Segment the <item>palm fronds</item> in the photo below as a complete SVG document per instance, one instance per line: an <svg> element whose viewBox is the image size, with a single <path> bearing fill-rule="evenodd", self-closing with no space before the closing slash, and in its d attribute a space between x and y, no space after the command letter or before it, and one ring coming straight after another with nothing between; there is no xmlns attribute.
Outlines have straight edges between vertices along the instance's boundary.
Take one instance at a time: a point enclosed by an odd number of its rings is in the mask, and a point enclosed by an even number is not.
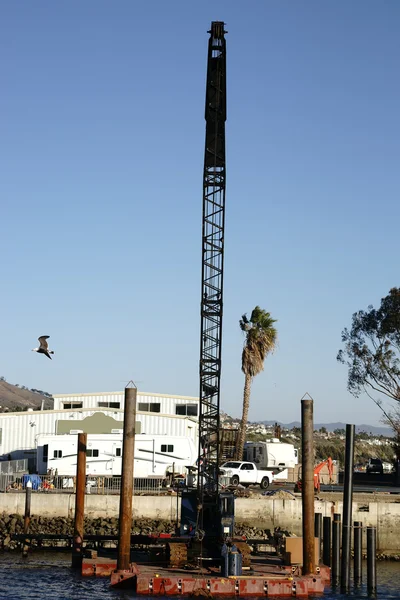
<svg viewBox="0 0 400 600"><path fill-rule="evenodd" d="M245 375L245 383L243 395L243 401L242 416L236 450L236 460L242 460L243 451L250 400L250 395L252 379L263 370L266 356L274 350L277 339L277 331L273 324L277 321L271 317L269 312L263 310L257 305L252 312L249 320L245 313L239 322L241 330L245 333L245 340L242 355L242 370Z"/></svg>
<svg viewBox="0 0 400 600"><path fill-rule="evenodd" d="M277 339L277 331L273 324L277 321L271 317L269 312L263 310L257 305L253 310L249 321L245 314L240 321L240 328L245 332L246 337L242 354L242 371L252 377L260 373L263 369L266 356L274 350Z"/></svg>

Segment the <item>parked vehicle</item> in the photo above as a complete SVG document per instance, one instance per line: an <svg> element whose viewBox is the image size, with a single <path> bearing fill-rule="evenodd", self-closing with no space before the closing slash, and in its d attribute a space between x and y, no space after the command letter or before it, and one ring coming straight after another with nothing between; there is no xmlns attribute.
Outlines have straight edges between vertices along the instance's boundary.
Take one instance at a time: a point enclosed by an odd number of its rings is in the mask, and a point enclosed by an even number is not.
<svg viewBox="0 0 400 600"><path fill-rule="evenodd" d="M319 494L320 488L320 474L323 468L326 466L329 474L330 482L332 482L333 472L333 461L331 457L329 457L314 467L314 491ZM301 467L299 470L299 479L295 484L294 491L297 492L303 491L302 490Z"/></svg>
<svg viewBox="0 0 400 600"><path fill-rule="evenodd" d="M383 473L383 464L381 459L375 458L370 458L366 466L366 473L369 474L378 474L382 475Z"/></svg>
<svg viewBox="0 0 400 600"><path fill-rule="evenodd" d="M228 461L221 466L220 471L225 475L230 477L231 486L232 485L236 486L240 484L244 486L255 485L260 485L261 489L267 489L274 479L274 475L272 471L260 470L253 462Z"/></svg>
<svg viewBox="0 0 400 600"><path fill-rule="evenodd" d="M173 474L185 474L187 466L195 466L198 452L196 445L190 437L138 434L135 438L134 465L134 478L141 478L153 477L166 478ZM47 474L49 470L60 475L76 476L77 454L77 434L63 434L61 435L39 435L37 442L37 469L40 474ZM121 476L122 448L122 433L110 434L87 434L87 446L86 469L88 475L111 476Z"/></svg>
<svg viewBox="0 0 400 600"><path fill-rule="evenodd" d="M255 463L259 469L278 469L281 471L288 468L294 468L298 463L298 452L293 444L283 443L278 438L273 438L269 441L253 442L246 442L244 448L243 459Z"/></svg>
<svg viewBox="0 0 400 600"><path fill-rule="evenodd" d="M383 472L386 473L390 473L394 471L394 466L393 464L389 462L383 461L382 464L383 468Z"/></svg>

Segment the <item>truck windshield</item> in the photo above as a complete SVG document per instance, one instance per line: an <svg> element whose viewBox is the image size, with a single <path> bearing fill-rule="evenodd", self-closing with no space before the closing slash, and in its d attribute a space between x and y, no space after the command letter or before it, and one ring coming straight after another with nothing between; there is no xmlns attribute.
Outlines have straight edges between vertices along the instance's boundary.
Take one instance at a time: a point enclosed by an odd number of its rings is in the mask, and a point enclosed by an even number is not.
<svg viewBox="0 0 400 600"><path fill-rule="evenodd" d="M241 463L239 462L227 462L222 465L222 468L231 468L236 469L240 468Z"/></svg>

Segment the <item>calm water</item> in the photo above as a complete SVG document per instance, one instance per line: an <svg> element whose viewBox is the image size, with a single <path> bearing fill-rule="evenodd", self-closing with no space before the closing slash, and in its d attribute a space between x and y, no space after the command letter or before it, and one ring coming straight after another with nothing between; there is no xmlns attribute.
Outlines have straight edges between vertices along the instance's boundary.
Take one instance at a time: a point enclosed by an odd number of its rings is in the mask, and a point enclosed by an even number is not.
<svg viewBox="0 0 400 600"><path fill-rule="evenodd" d="M111 590L108 578L83 578L70 569L70 556L66 554L37 553L24 560L17 554L6 554L0 555L0 599L15 600L40 600L44 599L61 600L127 600L133 597L133 593ZM382 599L400 599L400 563L382 563L377 563L378 597ZM354 600L368 597L364 586L359 593L349 595ZM324 595L324 599L342 599L346 596L329 592Z"/></svg>

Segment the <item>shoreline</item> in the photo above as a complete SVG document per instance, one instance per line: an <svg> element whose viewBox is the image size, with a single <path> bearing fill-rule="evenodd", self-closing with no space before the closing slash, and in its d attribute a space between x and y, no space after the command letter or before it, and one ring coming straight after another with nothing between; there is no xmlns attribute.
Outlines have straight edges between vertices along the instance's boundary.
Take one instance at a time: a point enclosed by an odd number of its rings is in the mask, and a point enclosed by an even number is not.
<svg viewBox="0 0 400 600"><path fill-rule="evenodd" d="M21 552L21 541L12 539L13 534L23 534L24 520L22 515L2 515L0 517L0 551L2 555ZM31 516L29 534L60 534L73 537L74 522L72 517L47 518L40 516ZM170 521L151 519L137 519L132 522L131 534L169 533L174 534L176 525ZM118 535L118 519L114 517L97 518L93 519L85 517L84 530L86 535ZM235 526L234 536L245 536L249 539L265 540L265 544L268 545L274 533L271 529L254 527L238 522ZM33 554L38 551L71 553L68 540L48 540L42 545L36 540L31 541L29 553ZM385 553L377 551L376 558L381 561L391 561L400 562L400 553L393 552ZM113 541L105 541L104 549L108 551L116 550L117 544ZM297 537L291 531L284 530L280 533L287 537ZM92 544L88 541L87 548L91 548ZM367 554L363 552L363 559Z"/></svg>
<svg viewBox="0 0 400 600"><path fill-rule="evenodd" d="M270 496L246 491L246 495L235 497L235 519L237 528L245 528L251 532L250 537L264 537L266 531L273 531L278 527L297 536L302 536L302 497L280 490ZM381 494L353 494L352 521L360 521L363 525L363 547L366 547L366 527L376 527L377 535L377 554L392 555L400 555L400 539L397 533L400 529L400 499L399 495ZM135 495L133 499L132 516L134 523L151 522L158 532L159 523L168 524L168 533L180 517L180 506L176 493L154 495ZM67 523L72 523L75 507L75 495L71 493L55 494L51 493L33 493L31 500L31 520L49 520L54 528L58 522L56 533L66 533ZM109 495L85 494L85 517L88 523L96 523L96 527L104 528L110 519L116 528L119 514L119 495ZM0 495L0 504L2 512L0 516L0 540L5 538L11 518L23 519L25 504L25 492L13 492ZM327 492L316 496L314 504L314 512L333 518L334 513L343 515L342 493ZM101 533L94 530L95 535Z"/></svg>

